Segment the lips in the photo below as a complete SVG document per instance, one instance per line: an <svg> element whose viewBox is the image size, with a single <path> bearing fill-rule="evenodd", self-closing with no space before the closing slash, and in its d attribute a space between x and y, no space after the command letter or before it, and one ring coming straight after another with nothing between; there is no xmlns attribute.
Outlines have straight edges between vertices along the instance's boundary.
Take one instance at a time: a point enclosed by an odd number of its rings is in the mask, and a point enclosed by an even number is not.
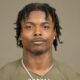
<svg viewBox="0 0 80 80"><path fill-rule="evenodd" d="M46 42L46 40L41 38L37 38L39 39L34 39L31 41L35 44L42 44Z"/></svg>

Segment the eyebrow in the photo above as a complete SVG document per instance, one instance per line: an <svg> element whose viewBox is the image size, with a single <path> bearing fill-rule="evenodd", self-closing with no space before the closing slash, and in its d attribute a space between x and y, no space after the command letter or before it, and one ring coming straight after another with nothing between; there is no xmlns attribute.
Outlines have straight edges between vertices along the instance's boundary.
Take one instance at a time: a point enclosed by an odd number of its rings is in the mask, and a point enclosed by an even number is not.
<svg viewBox="0 0 80 80"><path fill-rule="evenodd" d="M36 23L32 22L28 21L30 22L25 22L26 24L30 24L34 25ZM43 21L45 22L41 22L41 24L49 24L49 22L47 21Z"/></svg>

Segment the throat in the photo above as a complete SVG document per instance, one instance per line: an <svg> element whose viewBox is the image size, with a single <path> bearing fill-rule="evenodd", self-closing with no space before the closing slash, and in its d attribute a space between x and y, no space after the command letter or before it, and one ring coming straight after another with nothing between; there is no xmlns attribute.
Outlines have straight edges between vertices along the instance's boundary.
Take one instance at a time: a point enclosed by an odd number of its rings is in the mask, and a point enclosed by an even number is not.
<svg viewBox="0 0 80 80"><path fill-rule="evenodd" d="M27 54L26 59L23 55L23 63L28 70L37 74L40 75L46 72L50 69L51 66L53 66L53 61L52 54L48 53L43 55L38 56L34 56L28 55Z"/></svg>
<svg viewBox="0 0 80 80"><path fill-rule="evenodd" d="M40 66L40 64L36 69L36 67L33 69L30 68L26 66L25 65L22 59L22 64L24 68L27 72L29 75L31 71L32 72L38 75L43 76L49 71L51 70L54 65L53 64L48 67L45 68L44 65L42 69Z"/></svg>

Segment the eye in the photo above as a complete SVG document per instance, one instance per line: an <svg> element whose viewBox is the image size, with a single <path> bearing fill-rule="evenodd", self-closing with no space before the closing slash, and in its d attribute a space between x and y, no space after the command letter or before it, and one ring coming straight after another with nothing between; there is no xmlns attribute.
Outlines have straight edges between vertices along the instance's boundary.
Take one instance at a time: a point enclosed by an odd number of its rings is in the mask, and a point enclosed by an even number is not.
<svg viewBox="0 0 80 80"><path fill-rule="evenodd" d="M25 27L27 28L31 28L33 27L29 25L27 26Z"/></svg>
<svg viewBox="0 0 80 80"><path fill-rule="evenodd" d="M45 29L49 29L49 25L47 24L48 25L43 25L44 30Z"/></svg>
<svg viewBox="0 0 80 80"><path fill-rule="evenodd" d="M27 24L26 24L25 28L28 29L32 29L33 27L33 25Z"/></svg>

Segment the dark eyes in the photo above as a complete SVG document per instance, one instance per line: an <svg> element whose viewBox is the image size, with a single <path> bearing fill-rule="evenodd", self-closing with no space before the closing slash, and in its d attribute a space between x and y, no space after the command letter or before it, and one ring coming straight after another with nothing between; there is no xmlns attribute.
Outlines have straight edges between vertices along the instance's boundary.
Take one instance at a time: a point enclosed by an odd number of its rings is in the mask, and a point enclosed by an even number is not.
<svg viewBox="0 0 80 80"><path fill-rule="evenodd" d="M48 29L49 29L49 25L43 25L43 28Z"/></svg>
<svg viewBox="0 0 80 80"><path fill-rule="evenodd" d="M47 24L39 26L43 29L49 29L50 26ZM24 27L27 29L32 29L36 27L33 25L28 25L28 24Z"/></svg>
<svg viewBox="0 0 80 80"><path fill-rule="evenodd" d="M32 29L34 27L31 25L26 25L25 28L28 29Z"/></svg>
<svg viewBox="0 0 80 80"><path fill-rule="evenodd" d="M26 26L26 28L32 28L32 26Z"/></svg>

